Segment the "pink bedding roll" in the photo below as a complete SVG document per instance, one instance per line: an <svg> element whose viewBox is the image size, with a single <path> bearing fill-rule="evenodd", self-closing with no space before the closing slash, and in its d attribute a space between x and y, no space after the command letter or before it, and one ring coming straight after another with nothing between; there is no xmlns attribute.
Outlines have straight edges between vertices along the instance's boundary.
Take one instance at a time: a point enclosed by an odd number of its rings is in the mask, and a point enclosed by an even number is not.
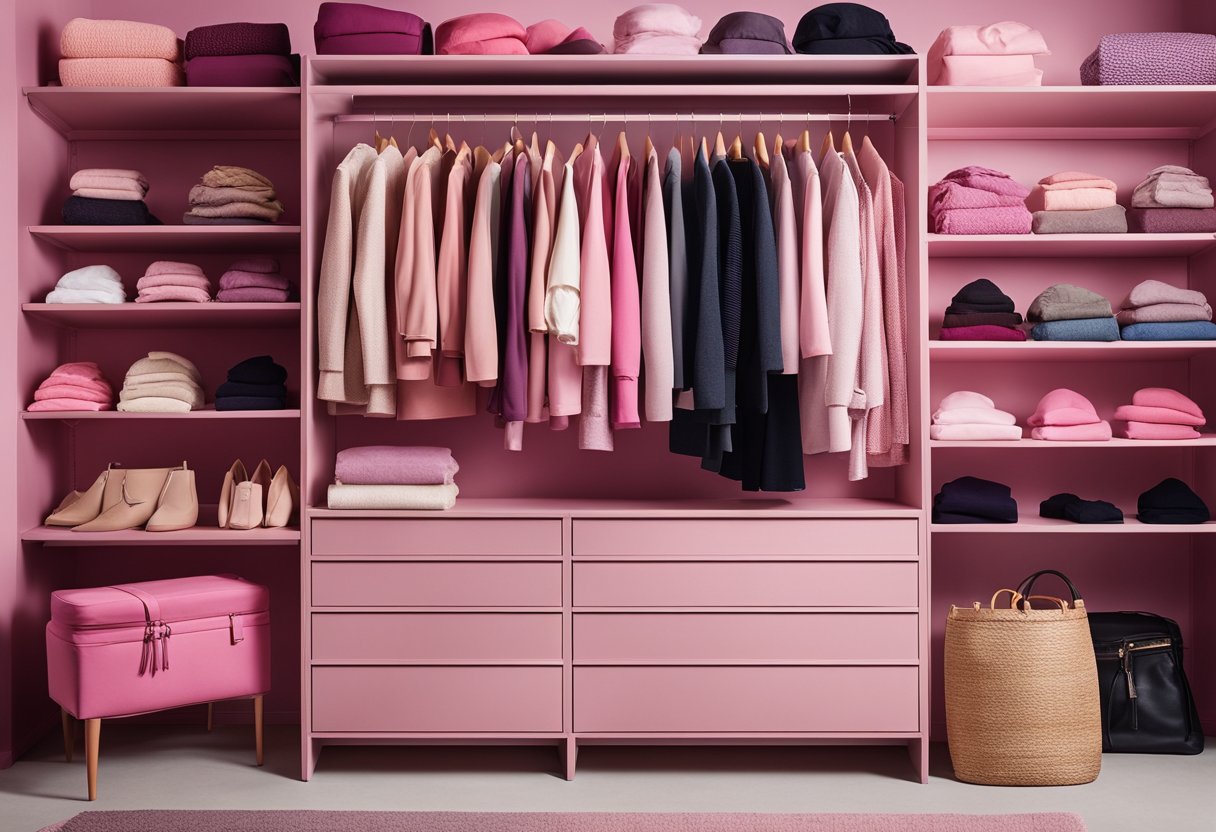
<svg viewBox="0 0 1216 832"><path fill-rule="evenodd" d="M61 57L71 59L102 58L154 58L175 62L181 58L181 44L174 31L164 26L144 22L124 20L98 20L83 18L74 18L63 27L60 41Z"/></svg>
<svg viewBox="0 0 1216 832"><path fill-rule="evenodd" d="M66 58L59 61L60 83L66 87L171 87L184 85L184 76L180 67L175 63L159 58Z"/></svg>

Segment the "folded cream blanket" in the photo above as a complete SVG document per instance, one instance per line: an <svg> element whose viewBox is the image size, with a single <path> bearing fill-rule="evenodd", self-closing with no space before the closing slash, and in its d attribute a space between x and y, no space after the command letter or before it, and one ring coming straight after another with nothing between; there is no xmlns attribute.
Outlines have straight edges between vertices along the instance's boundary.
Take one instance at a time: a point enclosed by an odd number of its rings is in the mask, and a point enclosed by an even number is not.
<svg viewBox="0 0 1216 832"><path fill-rule="evenodd" d="M222 205L193 205L189 213L194 216L213 218L253 218L272 222L277 220L285 210L277 200L269 203L235 202Z"/></svg>
<svg viewBox="0 0 1216 832"><path fill-rule="evenodd" d="M59 61L60 82L65 87L171 87L184 85L184 75L182 69L176 64L160 58L66 58Z"/></svg>
<svg viewBox="0 0 1216 832"><path fill-rule="evenodd" d="M1096 423L1067 426L1039 426L1032 429L1031 438L1040 440L1053 441L1109 441L1113 435L1110 423L1104 420Z"/></svg>
<svg viewBox="0 0 1216 832"><path fill-rule="evenodd" d="M61 57L66 58L154 58L177 62L181 57L181 44L174 31L164 26L143 22L124 20L98 20L83 18L74 18L65 25L61 33Z"/></svg>
<svg viewBox="0 0 1216 832"><path fill-rule="evenodd" d="M125 401L120 401L117 406L117 410L127 412L189 412L195 409L187 402L174 398L153 397L149 396Z"/></svg>
<svg viewBox="0 0 1216 832"><path fill-rule="evenodd" d="M365 485L331 484L328 488L328 508L333 509L395 509L444 510L453 508L459 491L458 486L453 483L438 485Z"/></svg>
<svg viewBox="0 0 1216 832"><path fill-rule="evenodd" d="M1040 184L1035 186L1026 201L1027 208L1032 211L1044 211L1067 210L1077 211L1086 210L1095 210L1112 207L1117 204L1116 191L1102 187L1088 187L1054 190L1049 190Z"/></svg>
<svg viewBox="0 0 1216 832"><path fill-rule="evenodd" d="M1010 425L988 424L970 424L944 425L936 424L930 426L930 435L932 440L951 441L978 441L991 440L1014 441L1023 439L1023 429L1015 424Z"/></svg>
<svg viewBox="0 0 1216 832"><path fill-rule="evenodd" d="M120 275L111 267L103 264L96 264L83 267L67 272L61 276L57 282L56 289L77 289L123 293L124 290Z"/></svg>
<svg viewBox="0 0 1216 832"><path fill-rule="evenodd" d="M204 403L204 395L202 390L196 385L179 382L157 382L155 383L142 383L133 385L125 384L119 394L119 402L127 402L142 398L161 398L174 399L187 403L191 409L197 409L202 407Z"/></svg>
<svg viewBox="0 0 1216 832"><path fill-rule="evenodd" d="M197 369L189 360L171 352L163 351L154 351L149 353L147 357L137 360L130 368L127 373L127 377L148 373L183 373L201 385L201 377Z"/></svg>
<svg viewBox="0 0 1216 832"><path fill-rule="evenodd" d="M239 188L268 188L273 189L273 183L268 179L255 171L244 167L234 166L216 165L201 178L201 184L207 187L216 188L234 187Z"/></svg>

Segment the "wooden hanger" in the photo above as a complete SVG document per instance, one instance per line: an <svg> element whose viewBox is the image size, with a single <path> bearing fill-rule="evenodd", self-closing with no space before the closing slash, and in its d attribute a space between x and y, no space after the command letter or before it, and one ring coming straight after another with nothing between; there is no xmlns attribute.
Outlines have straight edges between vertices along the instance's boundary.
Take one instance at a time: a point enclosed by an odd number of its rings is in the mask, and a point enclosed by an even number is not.
<svg viewBox="0 0 1216 832"><path fill-rule="evenodd" d="M579 156L580 156L584 149L584 145L581 143L576 143L567 162L572 165Z"/></svg>
<svg viewBox="0 0 1216 832"><path fill-rule="evenodd" d="M647 133L644 144L644 155L647 160L649 159L651 155L655 153L655 148L651 136Z"/></svg>
<svg viewBox="0 0 1216 832"><path fill-rule="evenodd" d="M825 136L821 148L821 161L826 158L829 152L835 152L835 146L833 132L830 129Z"/></svg>
<svg viewBox="0 0 1216 832"><path fill-rule="evenodd" d="M774 140L774 156L779 155L786 156L785 142L781 134L777 133Z"/></svg>
<svg viewBox="0 0 1216 832"><path fill-rule="evenodd" d="M797 141L797 148L798 152L810 152L810 133L808 128L802 132Z"/></svg>
<svg viewBox="0 0 1216 832"><path fill-rule="evenodd" d="M716 137L714 147L714 157L722 157L726 156L726 148L723 136L720 130Z"/></svg>
<svg viewBox="0 0 1216 832"><path fill-rule="evenodd" d="M617 145L622 159L626 159L630 158L630 153L626 133L622 131L619 133Z"/></svg>
<svg viewBox="0 0 1216 832"><path fill-rule="evenodd" d="M702 137L700 145L700 151L704 156L707 160L711 158L709 151L708 142L706 138Z"/></svg>
<svg viewBox="0 0 1216 832"><path fill-rule="evenodd" d="M428 137L430 145L438 149L442 150L443 148L439 135L436 130L432 127L429 131Z"/></svg>
<svg viewBox="0 0 1216 832"><path fill-rule="evenodd" d="M846 129L846 131L842 138L841 147L841 152L845 154L854 154L854 149L850 133Z"/></svg>
<svg viewBox="0 0 1216 832"><path fill-rule="evenodd" d="M728 157L733 160L739 160L743 158L741 137L737 135L732 142L729 149Z"/></svg>
<svg viewBox="0 0 1216 832"><path fill-rule="evenodd" d="M382 136L376 127L374 134L374 140L373 145L377 153L381 152L388 146L388 140Z"/></svg>
<svg viewBox="0 0 1216 832"><path fill-rule="evenodd" d="M763 132L758 132L754 141L754 155L757 161L762 167L766 169L770 167L770 159L768 151L766 139ZM778 148L777 152L780 153L780 144L778 140Z"/></svg>

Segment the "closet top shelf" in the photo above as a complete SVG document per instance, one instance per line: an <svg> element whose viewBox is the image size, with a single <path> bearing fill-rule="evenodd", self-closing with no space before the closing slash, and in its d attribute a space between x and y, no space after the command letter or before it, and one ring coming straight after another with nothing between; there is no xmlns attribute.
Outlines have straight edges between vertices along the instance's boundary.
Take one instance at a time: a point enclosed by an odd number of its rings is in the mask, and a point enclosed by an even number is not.
<svg viewBox="0 0 1216 832"><path fill-rule="evenodd" d="M1187 257L1202 253L1216 247L1216 234L1202 233L1170 234L1123 233L1119 234L1073 234L955 235L929 234L927 238L930 257L1001 258L1033 258L1056 257L1068 258Z"/></svg>
<svg viewBox="0 0 1216 832"><path fill-rule="evenodd" d="M784 518L917 518L921 513L914 507L890 500L850 498L811 498L790 500L779 498L700 499L681 500L609 499L484 499L459 497L453 509L445 511L359 510L337 510L320 507L309 508L308 515L313 519L419 518L534 517L552 517L570 515L581 517L616 517L635 518L681 516L716 517L735 519L742 517Z"/></svg>

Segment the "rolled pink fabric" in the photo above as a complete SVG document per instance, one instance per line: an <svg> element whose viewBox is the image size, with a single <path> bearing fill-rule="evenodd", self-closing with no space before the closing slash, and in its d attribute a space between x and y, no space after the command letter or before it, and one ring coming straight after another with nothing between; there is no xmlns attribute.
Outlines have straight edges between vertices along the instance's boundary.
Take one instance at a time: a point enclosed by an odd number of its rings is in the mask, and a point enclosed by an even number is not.
<svg viewBox="0 0 1216 832"><path fill-rule="evenodd" d="M1087 398L1076 392L1067 388L1057 388L1043 396L1034 412L1026 422L1032 427L1049 426L1077 426L1098 423L1100 420L1095 408Z"/></svg>
<svg viewBox="0 0 1216 832"><path fill-rule="evenodd" d="M529 54L526 44L527 32L519 22L506 15L495 13L476 13L453 18L442 23L434 30L435 51L437 55L450 54L479 54L494 55Z"/></svg>
<svg viewBox="0 0 1216 832"><path fill-rule="evenodd" d="M248 257L237 261L228 266L229 270L270 274L280 272L280 266L279 261L271 257L262 256L258 257Z"/></svg>
<svg viewBox="0 0 1216 832"><path fill-rule="evenodd" d="M997 341L1020 342L1028 340L1026 334L1023 330L993 325L978 325L976 326L942 328L939 333L939 340L946 341Z"/></svg>
<svg viewBox="0 0 1216 832"><path fill-rule="evenodd" d="M279 303L286 302L289 298L289 291L256 286L243 288L222 289L216 296L217 301L225 303Z"/></svg>
<svg viewBox="0 0 1216 832"><path fill-rule="evenodd" d="M145 270L145 276L149 276L163 274L192 274L203 275L205 274L201 267L195 264L175 261L153 261Z"/></svg>
<svg viewBox="0 0 1216 832"><path fill-rule="evenodd" d="M177 62L181 57L181 44L174 31L164 26L143 22L123 20L98 20L83 18L74 18L63 27L60 40L61 57L71 59L106 58L153 58Z"/></svg>
<svg viewBox="0 0 1216 832"><path fill-rule="evenodd" d="M336 454L335 479L338 483L352 485L436 485L452 483L459 468L449 448L429 446L362 446L342 450Z"/></svg>
<svg viewBox="0 0 1216 832"><path fill-rule="evenodd" d="M211 297L208 291L193 287L177 285L169 285L165 286L153 286L141 290L139 295L136 299L135 303L166 302L195 302L204 303L210 301Z"/></svg>
<svg viewBox="0 0 1216 832"><path fill-rule="evenodd" d="M1142 440L1187 440L1201 438L1202 434L1192 427L1185 425L1160 424L1135 421L1129 421L1122 435L1129 439Z"/></svg>
<svg viewBox="0 0 1216 832"><path fill-rule="evenodd" d="M102 403L80 399L68 398L57 398L32 402L26 410L30 412L58 412L81 411L96 411L109 410L113 406L109 403Z"/></svg>
<svg viewBox="0 0 1216 832"><path fill-rule="evenodd" d="M1032 428L1031 438L1049 441L1109 441L1113 436L1111 425L1106 421L1101 421L1097 423L1067 426L1044 426Z"/></svg>
<svg viewBox="0 0 1216 832"><path fill-rule="evenodd" d="M230 269L221 276L219 283L220 289L265 288L287 291L290 285L287 278L279 274L260 272L248 272L234 269Z"/></svg>
<svg viewBox="0 0 1216 832"><path fill-rule="evenodd" d="M64 58L59 61L59 78L63 87L171 87L184 85L184 73L179 65L160 58Z"/></svg>
<svg viewBox="0 0 1216 832"><path fill-rule="evenodd" d="M1133 393L1132 404L1141 406L1164 407L1181 411L1200 418L1204 417L1203 411L1197 403L1178 391L1168 388L1143 388Z"/></svg>
<svg viewBox="0 0 1216 832"><path fill-rule="evenodd" d="M1169 425L1203 426L1207 422L1204 417L1171 408L1139 405L1120 405L1116 410L1113 417L1117 420Z"/></svg>
<svg viewBox="0 0 1216 832"><path fill-rule="evenodd" d="M137 281L137 288L141 294L145 294L147 290L155 288L176 286L196 289L208 292L210 291L210 282L206 277L199 274L185 274L160 273L153 275L146 275Z"/></svg>
<svg viewBox="0 0 1216 832"><path fill-rule="evenodd" d="M59 398L70 398L96 402L106 404L113 400L112 391L107 387L104 391L89 387L66 383L52 384L45 382L35 391L34 397L35 401L40 401Z"/></svg>

